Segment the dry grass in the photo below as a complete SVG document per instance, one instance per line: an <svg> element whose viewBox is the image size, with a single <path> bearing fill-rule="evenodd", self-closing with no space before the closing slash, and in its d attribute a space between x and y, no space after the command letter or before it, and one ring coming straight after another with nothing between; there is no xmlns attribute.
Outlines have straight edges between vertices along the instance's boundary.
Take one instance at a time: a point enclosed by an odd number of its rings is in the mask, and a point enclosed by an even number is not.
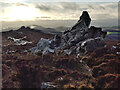
<svg viewBox="0 0 120 90"><path fill-rule="evenodd" d="M39 41L41 37L48 38L54 37L52 36L54 35L45 34L40 32L28 31L23 30L20 32L24 32L23 36L11 32L3 34L3 45L7 45L3 47L3 53L2 57L3 61L2 66L2 70L3 74L2 79L2 87L5 88L40 88L42 82L50 82L55 85L59 87L68 88L96 88L100 87L105 88L117 88L120 83L120 66L120 55L117 55L116 52L120 51L120 44L118 44L118 41L106 41L107 45L107 47L99 48L92 53L87 56L80 57L78 60L75 55L71 55L67 56L62 53L62 51L57 55L53 54L41 55L41 53L34 54L30 53L25 53L24 50L28 49L34 46L36 46L37 42ZM26 40L31 41L32 39L34 43L26 45L22 46L16 46L9 42L7 39L8 36L13 36L16 38L27 36ZM92 76L88 74L86 74L83 70L83 64L79 63L79 60L83 58L83 57L87 57L83 59L86 64L92 69ZM8 50L14 50L17 52L10 54L6 54L7 49ZM115 49L111 49L111 48L114 44L117 48Z"/></svg>

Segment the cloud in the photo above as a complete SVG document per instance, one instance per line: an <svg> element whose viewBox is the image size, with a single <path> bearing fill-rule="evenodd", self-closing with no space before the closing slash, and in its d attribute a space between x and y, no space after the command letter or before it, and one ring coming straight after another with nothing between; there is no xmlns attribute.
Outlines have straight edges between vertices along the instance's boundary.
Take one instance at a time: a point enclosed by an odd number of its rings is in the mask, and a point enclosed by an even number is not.
<svg viewBox="0 0 120 90"><path fill-rule="evenodd" d="M61 12L68 11L73 11L81 9L80 8L79 4L72 2L56 2L54 3L45 3L35 4L35 7L43 11L55 11L60 12L63 11Z"/></svg>
<svg viewBox="0 0 120 90"><path fill-rule="evenodd" d="M43 4L36 4L35 7L41 10L46 11L50 11L51 10L51 6L50 6Z"/></svg>
<svg viewBox="0 0 120 90"><path fill-rule="evenodd" d="M91 9L93 9L95 8L91 5L89 5L87 6Z"/></svg>
<svg viewBox="0 0 120 90"><path fill-rule="evenodd" d="M62 20L61 23L63 25L70 25L70 20L71 22L75 21L76 22L79 18L84 10L87 10L90 15L90 16L92 20L92 25L103 26L117 25L118 17L118 3L96 3L92 2L88 3L74 2L41 2L37 3L33 2L32 3L18 2L14 3L16 2L9 3L11 2L2 2L2 4L0 0L0 4L4 7L0 8L0 14L3 13L2 11L4 11L4 15L3 17L0 17L0 20L11 21L24 21L28 22L24 24L26 24L34 22L37 24L39 24L42 22L39 20L43 20L47 21L48 20L52 22L47 24L50 24L54 26L59 25L61 24L56 23L56 21L58 21ZM54 22L50 20L56 20L54 23L56 24L51 24ZM14 25L18 24L18 25L20 24L16 23ZM31 21L31 22L29 21L30 19ZM46 24L45 22L44 26ZM64 22L65 21L67 22Z"/></svg>
<svg viewBox="0 0 120 90"><path fill-rule="evenodd" d="M70 2L56 2L52 3L45 3L35 4L35 7L41 11L47 13L55 18L55 17L57 18L74 19L78 19L82 11L87 10L90 14L90 15L94 21L95 20L103 19L110 18L108 19L115 17L113 18L117 18L117 3L86 3Z"/></svg>
<svg viewBox="0 0 120 90"><path fill-rule="evenodd" d="M99 6L100 9L104 9L105 11L106 8L102 6Z"/></svg>
<svg viewBox="0 0 120 90"><path fill-rule="evenodd" d="M59 4L63 7L64 10L78 10L80 7L78 3L72 2L63 2Z"/></svg>
<svg viewBox="0 0 120 90"><path fill-rule="evenodd" d="M46 16L42 16L40 17L35 17L36 20L41 19L50 19L52 17Z"/></svg>
<svg viewBox="0 0 120 90"><path fill-rule="evenodd" d="M6 7L19 6L24 6L26 7L31 6L29 4L20 2L13 3L11 2L12 3L6 2L0 2L0 5L2 5L2 7L6 8Z"/></svg>
<svg viewBox="0 0 120 90"><path fill-rule="evenodd" d="M17 6L24 6L28 7L29 5L25 3L22 3L18 2L14 4Z"/></svg>
<svg viewBox="0 0 120 90"><path fill-rule="evenodd" d="M26 13L28 9L29 10L29 14L33 16L36 16L31 18L40 19L42 18L39 16L44 16L43 17L44 20L44 18L47 19L63 19L61 20L68 19L72 19L76 20L79 19L79 18L82 13L82 11L87 10L89 13L92 19L93 20L108 19L117 18L118 12L117 7L118 9L117 3L88 3L72 2L46 2L34 3L36 2L32 3L26 3L18 2L20 3L16 2L18 3L11 3L13 4L8 3L4 4L4 11L7 12L9 11L10 12L6 14L13 13L17 15L18 14L13 11L17 11L17 13L20 10L21 12L22 14L20 14L20 11L19 13L21 16L24 13ZM11 8L14 7L17 6L17 8ZM26 9L21 9L19 8L24 8ZM14 10L9 10L12 9ZM19 10L18 10L16 9L20 9ZM37 18L39 17L40 17L41 18ZM7 14L6 16L8 16ZM9 8L6 8L7 7ZM18 16L19 18L19 15ZM48 17L50 18L47 18Z"/></svg>

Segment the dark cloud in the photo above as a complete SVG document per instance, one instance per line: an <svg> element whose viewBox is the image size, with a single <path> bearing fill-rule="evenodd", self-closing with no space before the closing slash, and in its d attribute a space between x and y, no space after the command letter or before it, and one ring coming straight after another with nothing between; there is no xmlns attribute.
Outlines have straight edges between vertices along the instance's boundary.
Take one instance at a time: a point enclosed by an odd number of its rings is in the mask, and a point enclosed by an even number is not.
<svg viewBox="0 0 120 90"><path fill-rule="evenodd" d="M88 10L88 8L81 8L79 9L83 11L84 10Z"/></svg>
<svg viewBox="0 0 120 90"><path fill-rule="evenodd" d="M46 16L42 16L40 17L35 17L35 19L38 19L36 20L41 19L50 19L52 17Z"/></svg>
<svg viewBox="0 0 120 90"><path fill-rule="evenodd" d="M112 3L107 6L113 9L117 8L118 7L118 3Z"/></svg>
<svg viewBox="0 0 120 90"><path fill-rule="evenodd" d="M52 17L45 16L40 17L43 18L50 18Z"/></svg>
<svg viewBox="0 0 120 90"><path fill-rule="evenodd" d="M119 21L115 18L111 18L113 19L110 18L109 19L105 19L93 20L91 23L91 25L100 26L100 27L104 27L117 26L118 25L117 21Z"/></svg>
<svg viewBox="0 0 120 90"><path fill-rule="evenodd" d="M88 5L88 8L91 9L95 9L92 5Z"/></svg>
<svg viewBox="0 0 120 90"><path fill-rule="evenodd" d="M96 18L98 20L102 19L100 20L106 19L110 19L111 17L112 16L108 13L104 13L102 14L98 13L100 14L95 13L93 14L92 14L94 18Z"/></svg>
<svg viewBox="0 0 120 90"><path fill-rule="evenodd" d="M14 4L17 6L28 6L28 5L24 3L18 3L20 2Z"/></svg>
<svg viewBox="0 0 120 90"><path fill-rule="evenodd" d="M58 3L51 3L47 4L49 3L40 4L36 4L35 7L43 11L51 11L64 12L65 14L66 10L68 12L73 11L71 12L78 10L82 10L80 7L80 5L76 3L72 2L60 2Z"/></svg>
<svg viewBox="0 0 120 90"><path fill-rule="evenodd" d="M30 6L28 4L24 3L19 3L21 2L15 3L10 3L4 2L0 2L1 5L5 7L15 6L13 5L18 6Z"/></svg>
<svg viewBox="0 0 120 90"><path fill-rule="evenodd" d="M64 10L76 10L80 9L80 5L78 3L72 2L62 2L64 3L60 3Z"/></svg>
<svg viewBox="0 0 120 90"><path fill-rule="evenodd" d="M99 6L99 8L105 10L105 7L101 6Z"/></svg>
<svg viewBox="0 0 120 90"><path fill-rule="evenodd" d="M36 4L36 8L37 8L44 11L48 11L52 10L51 6L43 4Z"/></svg>
<svg viewBox="0 0 120 90"><path fill-rule="evenodd" d="M91 12L91 17L94 17L94 19L101 19L99 18L103 19L108 18L112 18L112 16L115 17L114 15L109 13L110 11L114 9L115 8L116 11L117 8L114 7L116 7L114 4L110 3L101 3L103 4L99 3L87 3L83 4L85 3L68 2L57 2L55 3L45 3L35 4L35 6L36 8L41 10L45 12L47 12L53 14L57 16L57 15L61 15L59 16L62 17L67 18L65 17L72 18L77 18L81 15L78 15L83 11L85 10L89 12L90 14ZM107 10L108 12L106 12Z"/></svg>
<svg viewBox="0 0 120 90"><path fill-rule="evenodd" d="M60 2L58 3L53 3L47 4L49 3L40 4L36 4L35 7L43 11L48 11L46 12L54 11L52 12L64 13L62 12L67 13L72 13L80 10L81 11L93 9L96 10L100 9L98 10L103 9L105 10L106 8L103 6L98 6L100 5L96 6L96 4L86 4L84 5L80 3L72 2Z"/></svg>
<svg viewBox="0 0 120 90"><path fill-rule="evenodd" d="M4 7L8 7L13 5L15 3L10 3L0 2L0 6Z"/></svg>

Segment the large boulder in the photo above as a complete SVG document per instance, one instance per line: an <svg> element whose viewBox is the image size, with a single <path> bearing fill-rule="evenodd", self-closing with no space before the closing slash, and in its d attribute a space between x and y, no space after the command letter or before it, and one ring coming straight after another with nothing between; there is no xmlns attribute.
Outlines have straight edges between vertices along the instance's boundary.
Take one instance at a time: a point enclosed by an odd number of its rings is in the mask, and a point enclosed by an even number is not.
<svg viewBox="0 0 120 90"><path fill-rule="evenodd" d="M93 38L100 37L106 38L105 37L107 33L108 32L104 32L103 33L102 28L91 26L88 31L89 38Z"/></svg>
<svg viewBox="0 0 120 90"><path fill-rule="evenodd" d="M41 50L42 54L47 54L48 52L53 53L54 53L54 50L50 48L51 44L50 46L51 43L51 40L47 39L41 38L36 47L31 48L30 51L34 53L40 52Z"/></svg>
<svg viewBox="0 0 120 90"><path fill-rule="evenodd" d="M37 47L38 47L42 50L43 50L47 47L50 47L50 41L47 39L41 38L37 45Z"/></svg>
<svg viewBox="0 0 120 90"><path fill-rule="evenodd" d="M103 47L105 44L104 39L101 37L96 37L98 38L93 38L85 40L81 45L81 48L85 50L87 52L91 52L95 50L95 49L99 47Z"/></svg>

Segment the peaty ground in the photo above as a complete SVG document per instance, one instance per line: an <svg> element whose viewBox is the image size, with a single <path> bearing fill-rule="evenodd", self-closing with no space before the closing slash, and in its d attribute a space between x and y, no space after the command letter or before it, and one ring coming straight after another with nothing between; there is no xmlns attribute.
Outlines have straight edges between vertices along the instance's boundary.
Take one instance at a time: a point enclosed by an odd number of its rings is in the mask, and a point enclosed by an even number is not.
<svg viewBox="0 0 120 90"><path fill-rule="evenodd" d="M53 34L47 34L40 31L28 29L27 30L23 29L18 29L20 30L4 32L2 34L2 87L5 88L39 88L41 87L41 83L48 82L49 82L59 88L119 88L120 80L120 67L119 69L120 61L120 54L119 56L120 50L120 44L118 41L114 41L106 40L106 42L107 46L105 47L96 49L95 51L90 54L78 57L75 56L77 55L73 55L65 56L61 49L60 54L51 54L41 55L41 53L34 54L30 52L23 52L26 50L30 49L30 48L35 46L39 42L40 38L51 38L55 35ZM21 46L16 45L15 46L13 41L8 40L8 37L20 38L24 37L24 36L28 37L24 40L29 41L33 43L32 44L20 45ZM10 51L14 51L16 52L9 53L7 52ZM84 62L80 62L81 59Z"/></svg>

